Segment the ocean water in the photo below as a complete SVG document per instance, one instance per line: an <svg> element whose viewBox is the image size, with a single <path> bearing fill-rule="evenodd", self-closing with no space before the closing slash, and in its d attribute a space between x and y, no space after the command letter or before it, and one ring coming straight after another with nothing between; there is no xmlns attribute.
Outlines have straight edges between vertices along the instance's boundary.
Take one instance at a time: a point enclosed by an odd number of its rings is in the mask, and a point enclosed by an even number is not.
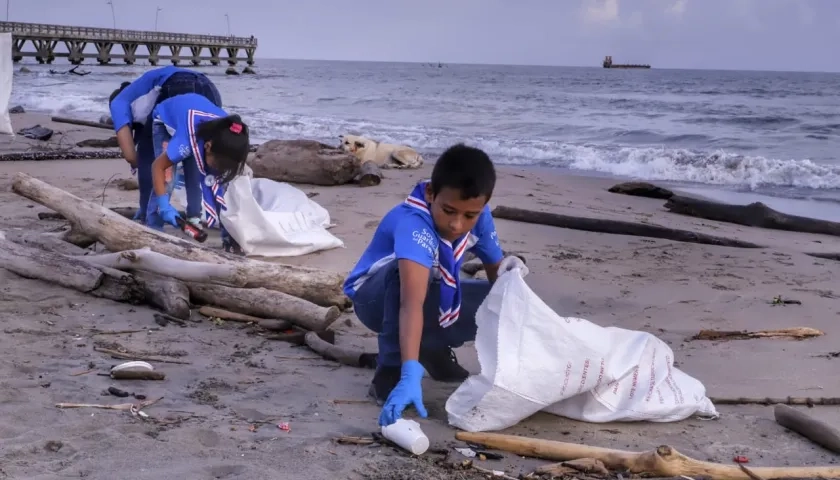
<svg viewBox="0 0 840 480"><path fill-rule="evenodd" d="M815 203L834 217L840 201L840 74L679 70L607 70L599 68L546 67L271 60L259 60L256 76L225 76L223 67L201 67L220 88L227 111L241 114L251 126L257 141L275 138L310 138L337 145L339 133L356 133L385 142L411 145L432 159L450 144L461 141L484 148L498 164L550 167L576 172L675 183L706 192L725 192L729 196L740 194ZM12 105L21 104L27 109L95 120L107 111L107 97L119 83L136 77L146 66L84 66L90 76L52 75L48 70L70 68L65 65L18 64L32 69L32 73L15 72Z"/></svg>

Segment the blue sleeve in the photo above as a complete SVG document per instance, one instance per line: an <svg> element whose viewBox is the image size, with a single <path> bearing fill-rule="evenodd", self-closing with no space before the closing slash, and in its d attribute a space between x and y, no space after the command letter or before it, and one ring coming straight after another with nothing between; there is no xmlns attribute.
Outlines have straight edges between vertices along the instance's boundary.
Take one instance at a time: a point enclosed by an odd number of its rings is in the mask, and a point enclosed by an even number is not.
<svg viewBox="0 0 840 480"><path fill-rule="evenodd" d="M192 155L191 139L187 129L183 127L179 127L168 143L166 153L169 159L173 163L178 163Z"/></svg>
<svg viewBox="0 0 840 480"><path fill-rule="evenodd" d="M411 260L430 269L434 263L435 256L438 246L437 241L437 236L423 219L415 215L409 215L399 220L394 230L394 252L397 260L404 259Z"/></svg>
<svg viewBox="0 0 840 480"><path fill-rule="evenodd" d="M137 99L151 91L155 86L155 82L159 73L157 69L146 72L119 93L110 104L110 110L115 132L125 126L133 124L133 115L131 109L131 104Z"/></svg>
<svg viewBox="0 0 840 480"><path fill-rule="evenodd" d="M477 243L470 249L485 265L493 265L498 263L502 260L504 255L502 251L493 219L488 206L485 206L473 231L478 238Z"/></svg>

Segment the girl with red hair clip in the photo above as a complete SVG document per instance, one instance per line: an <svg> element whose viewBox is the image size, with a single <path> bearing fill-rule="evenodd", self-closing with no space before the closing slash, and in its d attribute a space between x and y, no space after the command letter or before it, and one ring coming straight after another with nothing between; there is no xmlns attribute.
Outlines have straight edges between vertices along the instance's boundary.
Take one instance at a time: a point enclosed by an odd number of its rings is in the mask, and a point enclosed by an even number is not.
<svg viewBox="0 0 840 480"><path fill-rule="evenodd" d="M230 115L200 94L183 94L168 99L160 103L153 111L152 135L156 158L152 165L153 192L147 208L146 225L161 231L165 223L178 227L184 220L171 204L166 178L167 169L179 163L183 166L185 187L187 199L187 218L201 218L202 211L205 224L209 227L217 226L221 229L224 251L243 254L236 242L226 231L220 221L219 212L225 208L224 197L225 185L242 173L250 148L248 127L238 115Z"/></svg>

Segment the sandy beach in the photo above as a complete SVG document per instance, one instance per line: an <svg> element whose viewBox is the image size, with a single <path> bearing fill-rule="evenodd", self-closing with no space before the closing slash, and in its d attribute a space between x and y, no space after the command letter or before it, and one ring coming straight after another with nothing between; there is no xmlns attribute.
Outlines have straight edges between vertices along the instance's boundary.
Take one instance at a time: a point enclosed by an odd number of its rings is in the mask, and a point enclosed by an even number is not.
<svg viewBox="0 0 840 480"><path fill-rule="evenodd" d="M454 472L435 465L441 454L412 458L385 446L339 446L333 439L343 435L366 435L375 430L379 408L366 397L372 371L339 366L304 348L262 339L237 323L204 321L184 327L155 325L152 309L99 299L40 281L25 279L0 268L0 312L4 333L0 340L0 478L41 480L62 478L113 479L404 479L485 478L474 471ZM840 238L751 228L675 215L662 208L664 201L608 193L615 180L561 174L545 170L501 167L493 204L543 210L571 215L634 221L741 239L768 246L762 249L729 248L638 237L601 234L499 220L495 221L504 249L525 255L531 272L526 281L558 314L586 318L598 324L651 332L671 345L681 369L705 383L710 397L840 397L835 378L838 360L822 356L839 350L835 336L840 335L837 262L810 257L805 252L840 252ZM630 450L647 450L666 443L697 459L729 463L736 454L749 457L751 466L825 465L836 461L836 457L774 423L772 406L719 406L719 421L688 420L669 424L588 424L540 413L504 433ZM45 208L10 192L11 177L22 171L83 198L110 206L136 206L136 192L118 190L113 181L130 176L124 160L83 160L77 161L0 162L0 231L48 232L64 226L64 221L37 219ZM346 247L282 261L346 273L355 263L383 214L406 196L414 182L428 176L431 166L415 171L387 170L382 184L372 188L298 186L329 211L336 226L330 231L345 242ZM93 350L95 346L123 347L189 363L155 365L168 376L163 382L117 382L99 374L119 362ZM436 449L459 445L447 423L444 402L457 385L440 384L426 378L424 394L429 418L420 422ZM826 335L802 341L768 339L716 342L685 340L702 329L757 330L812 326ZM106 391L109 386L163 400L146 411L167 424L146 422L126 412L92 409L57 409L56 402L124 403ZM16 130L37 123L58 130L64 143L111 136L109 130L54 124L36 114L13 115ZM348 311L333 325L340 340L375 352L377 339ZM516 477L545 462L506 455L504 460L475 463ZM37 141L0 136L0 153L27 151ZM840 427L840 414L835 407L815 407L807 412ZM457 351L462 363L474 373L479 369L472 345ZM770 301L777 295L801 301L801 305L773 306ZM96 334L100 331L155 329L125 334ZM277 428L288 422L289 432Z"/></svg>

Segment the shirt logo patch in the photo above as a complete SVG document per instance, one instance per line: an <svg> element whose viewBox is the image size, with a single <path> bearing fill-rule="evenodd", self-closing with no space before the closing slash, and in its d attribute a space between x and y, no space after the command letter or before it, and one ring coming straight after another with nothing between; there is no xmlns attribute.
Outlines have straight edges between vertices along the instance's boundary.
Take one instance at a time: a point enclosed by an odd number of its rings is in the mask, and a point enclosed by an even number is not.
<svg viewBox="0 0 840 480"><path fill-rule="evenodd" d="M433 255L436 253L437 242L437 238L427 230L425 228L421 230L415 230L412 234L412 238L415 243Z"/></svg>

